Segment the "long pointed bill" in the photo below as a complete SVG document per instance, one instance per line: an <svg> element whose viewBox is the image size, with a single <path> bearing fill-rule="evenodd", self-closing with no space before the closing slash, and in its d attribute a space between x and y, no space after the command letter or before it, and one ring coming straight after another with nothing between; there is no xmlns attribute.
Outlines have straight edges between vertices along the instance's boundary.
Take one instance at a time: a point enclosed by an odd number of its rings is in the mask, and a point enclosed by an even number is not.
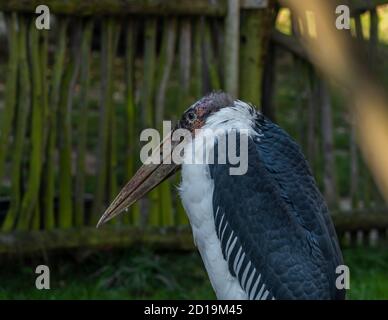
<svg viewBox="0 0 388 320"><path fill-rule="evenodd" d="M163 154L164 157L160 164L146 164L142 165L132 178L119 193L104 213L97 224L97 228L122 212L122 211L130 206L162 182L180 169L181 166L173 163L169 164L165 164L171 162L171 153L166 155ZM170 143L171 149L172 151L171 132L156 149L151 157L160 156L165 144ZM170 157L169 162L166 161L167 157Z"/></svg>

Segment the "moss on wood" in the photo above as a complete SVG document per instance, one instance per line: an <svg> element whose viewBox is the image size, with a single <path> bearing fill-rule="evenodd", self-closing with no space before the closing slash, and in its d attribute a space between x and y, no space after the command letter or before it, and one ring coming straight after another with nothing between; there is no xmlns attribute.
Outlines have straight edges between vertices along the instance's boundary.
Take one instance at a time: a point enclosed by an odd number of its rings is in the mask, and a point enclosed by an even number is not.
<svg viewBox="0 0 388 320"><path fill-rule="evenodd" d="M81 1L77 0L45 0L42 4L42 0L0 0L0 10L9 11L18 11L35 12L35 8L39 5L44 4L48 6L53 13L66 14L78 16L93 15L117 15L132 14L179 15L199 15L222 16L226 14L226 0L219 0L215 1L207 0L181 0L177 1L173 0L84 0Z"/></svg>

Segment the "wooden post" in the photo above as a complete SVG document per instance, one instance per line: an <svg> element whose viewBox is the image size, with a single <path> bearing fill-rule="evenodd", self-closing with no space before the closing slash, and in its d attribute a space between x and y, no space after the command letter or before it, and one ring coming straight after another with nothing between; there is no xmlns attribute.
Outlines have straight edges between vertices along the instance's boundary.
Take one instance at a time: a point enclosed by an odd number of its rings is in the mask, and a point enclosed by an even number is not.
<svg viewBox="0 0 388 320"><path fill-rule="evenodd" d="M214 54L213 41L211 33L209 21L205 21L204 32L204 52L206 61L205 62L207 67L207 71L209 75L208 88L206 88L206 91L215 90L221 90L221 85L220 76L218 70L218 68Z"/></svg>
<svg viewBox="0 0 388 320"><path fill-rule="evenodd" d="M263 54L265 47L265 39L269 37L270 30L265 30L264 23L264 15L266 11L262 9L249 9L241 11L241 31L240 54L240 67L239 96L242 100L253 103L254 105L259 106L261 102L262 79L263 65ZM268 31L268 35L264 33Z"/></svg>
<svg viewBox="0 0 388 320"><path fill-rule="evenodd" d="M236 98L238 97L239 83L239 54L240 32L240 0L227 0L227 15L225 21L225 42L224 49L225 59L224 57L225 75L224 77L225 81L225 89L232 97ZM258 32L255 30L248 30L252 32ZM249 22L244 22L245 25ZM245 71L243 75L245 77Z"/></svg>
<svg viewBox="0 0 388 320"><path fill-rule="evenodd" d="M370 10L370 37L369 42L370 58L372 66L372 67L376 65L375 59L376 59L379 39L378 30L378 17L376 8Z"/></svg>
<svg viewBox="0 0 388 320"><path fill-rule="evenodd" d="M350 156L350 195L351 205L352 209L356 209L358 207L359 197L358 199L359 180L358 159L359 161L358 155L358 151L356 139L356 129L353 117L351 115L350 124L350 152L349 150Z"/></svg>
<svg viewBox="0 0 388 320"><path fill-rule="evenodd" d="M321 79L319 79L319 99L321 107L321 120L322 140L323 146L324 170L324 191L325 197L329 207L334 208L336 205L337 196L336 192L335 169L335 159L333 141L333 129L332 108L330 98L330 93L326 83Z"/></svg>
<svg viewBox="0 0 388 320"><path fill-rule="evenodd" d="M313 171L316 176L317 172L317 152L319 139L319 135L317 134L317 130L319 119L319 107L316 102L318 77L316 72L313 66L309 65L307 68L308 82L308 90L307 113L307 158Z"/></svg>
<svg viewBox="0 0 388 320"><path fill-rule="evenodd" d="M275 76L276 76L275 72L276 66L276 45L271 42L268 46L267 57L264 69L264 73L262 86L262 90L261 107L263 114L273 121L276 122L275 111L275 107L273 101L275 81L276 81Z"/></svg>
<svg viewBox="0 0 388 320"><path fill-rule="evenodd" d="M362 45L364 40L363 33L362 24L360 14L356 14L354 17L355 25L355 30L356 36L361 45Z"/></svg>
<svg viewBox="0 0 388 320"><path fill-rule="evenodd" d="M275 43L271 40L269 40L265 56L264 69L263 73L262 88L261 107L263 114L273 121L276 121L275 116L275 107L273 101L276 79L276 59L277 51ZM271 22L268 28L274 29L276 25L276 21L278 14L279 7L277 7L272 9L272 11L268 10L271 14Z"/></svg>

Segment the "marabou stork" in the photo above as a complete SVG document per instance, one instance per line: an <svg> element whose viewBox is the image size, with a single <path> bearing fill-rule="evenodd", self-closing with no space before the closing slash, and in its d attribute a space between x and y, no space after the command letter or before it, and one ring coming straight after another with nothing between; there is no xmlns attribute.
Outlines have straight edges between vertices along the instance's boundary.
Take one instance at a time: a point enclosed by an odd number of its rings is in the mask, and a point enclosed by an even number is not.
<svg viewBox="0 0 388 320"><path fill-rule="evenodd" d="M230 163L222 164L190 164L183 161L183 165L173 164L144 164L122 190L100 219L99 225L117 215L182 167L182 180L179 191L192 228L193 236L218 299L344 299L345 291L335 288L336 267L343 264L342 256L333 224L328 209L299 146L287 133L248 104L239 100L233 101L226 93L217 92L204 97L187 109L176 127L190 130L194 140L198 139L195 128L248 130L248 169L244 175L229 175ZM218 143L216 138L213 147Z"/></svg>

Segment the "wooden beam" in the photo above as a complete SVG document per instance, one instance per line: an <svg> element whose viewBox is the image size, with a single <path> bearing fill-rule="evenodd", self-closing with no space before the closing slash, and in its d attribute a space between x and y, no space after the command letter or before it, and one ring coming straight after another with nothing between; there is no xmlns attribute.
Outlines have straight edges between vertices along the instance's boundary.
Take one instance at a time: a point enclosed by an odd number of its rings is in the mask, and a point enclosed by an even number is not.
<svg viewBox="0 0 388 320"><path fill-rule="evenodd" d="M96 15L120 15L129 14L174 15L197 15L220 16L225 16L227 8L226 4L227 0L181 0L177 1L173 0L81 0L65 0L0 0L0 11L21 11L33 13L38 5L42 4L47 5L52 13L63 14L69 14L77 16Z"/></svg>
<svg viewBox="0 0 388 320"><path fill-rule="evenodd" d="M195 248L190 228L188 226L178 227L169 227L165 228L153 227L142 228L130 226L112 226L108 225L98 229L91 227L64 230L58 229L46 231L26 231L28 232L17 231L10 233L0 233L0 254L30 253L62 249L89 248L99 249L100 248L145 246L157 249L184 250L194 250ZM373 229L382 230L388 229L388 213L386 209L378 211L365 211L332 214L333 219L338 235L342 235L345 231L369 231Z"/></svg>
<svg viewBox="0 0 388 320"><path fill-rule="evenodd" d="M383 5L388 3L388 0L348 0L344 1L341 1L343 2L349 6L352 13L353 14L357 12L362 12L368 10L374 9L378 6ZM340 0L338 0L338 3L341 4Z"/></svg>
<svg viewBox="0 0 388 320"><path fill-rule="evenodd" d="M341 234L348 231L369 231L374 229L381 230L388 229L388 213L386 210L378 211L370 211L366 210L364 211L354 211L347 213L349 214L344 213L338 214L333 215L334 224L338 234Z"/></svg>
<svg viewBox="0 0 388 320"><path fill-rule="evenodd" d="M0 233L0 254L9 253L28 253L58 249L91 248L98 249L98 248L121 247L144 246L160 249L189 250L193 249L194 245L191 233L188 227L174 228L156 228L151 227L143 229L138 227L122 226L106 226L97 230L95 227L86 227L75 229L59 229L47 231L33 231L23 232L17 231L10 233Z"/></svg>
<svg viewBox="0 0 388 320"><path fill-rule="evenodd" d="M0 11L16 11L35 12L35 8L39 5L43 4L48 6L53 13L79 15L103 15L116 14L120 15L127 14L147 14L168 15L172 14L179 15L197 15L220 16L225 16L227 9L227 0L178 0L117 0L57 0L0 0ZM268 0L240 0L240 7L244 9L256 9L268 7Z"/></svg>
<svg viewBox="0 0 388 320"><path fill-rule="evenodd" d="M288 36L276 30L273 30L272 33L271 39L275 44L280 46L296 55L297 56L310 62L311 62L309 57L307 53L303 47L294 36Z"/></svg>

